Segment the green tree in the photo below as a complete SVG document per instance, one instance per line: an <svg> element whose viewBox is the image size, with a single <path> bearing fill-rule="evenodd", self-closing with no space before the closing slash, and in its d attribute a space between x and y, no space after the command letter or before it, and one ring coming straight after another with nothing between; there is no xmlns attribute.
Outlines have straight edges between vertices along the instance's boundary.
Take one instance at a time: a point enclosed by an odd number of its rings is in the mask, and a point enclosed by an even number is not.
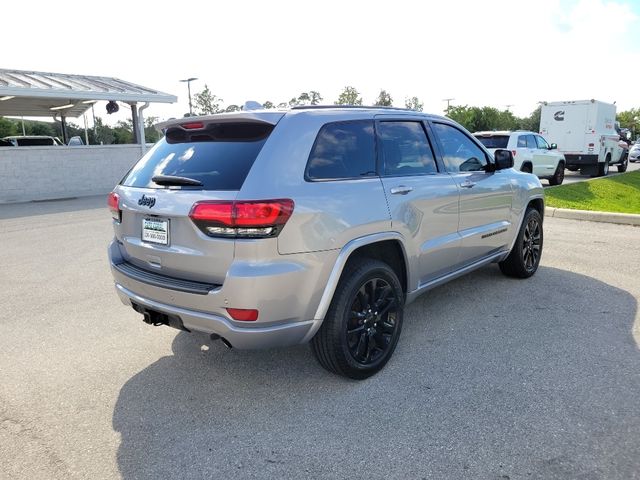
<svg viewBox="0 0 640 480"><path fill-rule="evenodd" d="M224 111L221 107L223 100L212 93L206 83L202 92L195 93L193 97L194 101L193 101L197 115L206 115L218 113Z"/></svg>
<svg viewBox="0 0 640 480"><path fill-rule="evenodd" d="M357 89L351 86L346 86L341 93L335 103L337 105L362 105L362 99Z"/></svg>
<svg viewBox="0 0 640 480"><path fill-rule="evenodd" d="M516 130L520 125L523 119L518 119L510 111L506 110L501 111L493 107L472 107L466 106L450 106L447 116L455 121L459 123L471 132L479 131L502 130Z"/></svg>
<svg viewBox="0 0 640 480"><path fill-rule="evenodd" d="M227 112L231 112L240 111L241 109L241 107L237 105L233 104L227 106L224 111Z"/></svg>
<svg viewBox="0 0 640 480"><path fill-rule="evenodd" d="M291 107L295 106L304 105L316 105L320 103L323 99L320 93L316 91L310 91L308 92L303 92L298 96L291 99L288 103Z"/></svg>
<svg viewBox="0 0 640 480"><path fill-rule="evenodd" d="M393 105L393 101L391 96L385 89L381 90L374 104L376 106L391 106Z"/></svg>
<svg viewBox="0 0 640 480"><path fill-rule="evenodd" d="M539 106L527 117L518 119L518 124L517 128L519 129L537 132L539 132L540 126L541 111L541 107Z"/></svg>
<svg viewBox="0 0 640 480"><path fill-rule="evenodd" d="M125 121L118 121L115 127L112 128L114 139L114 144L129 144L133 143L133 127L132 120L129 119Z"/></svg>
<svg viewBox="0 0 640 480"><path fill-rule="evenodd" d="M0 116L0 138L8 136L18 135L19 130L16 122L10 119L5 118Z"/></svg>
<svg viewBox="0 0 640 480"><path fill-rule="evenodd" d="M416 111L423 111L424 104L417 97L413 96L415 97L407 98L405 100L405 107L408 109Z"/></svg>
<svg viewBox="0 0 640 480"><path fill-rule="evenodd" d="M632 108L632 109L618 113L617 118L622 128L628 128L632 133L632 138L635 139L638 132L640 132L640 108Z"/></svg>
<svg viewBox="0 0 640 480"><path fill-rule="evenodd" d="M271 109L275 108L275 105L270 101L266 101L263 103L263 107L266 109Z"/></svg>

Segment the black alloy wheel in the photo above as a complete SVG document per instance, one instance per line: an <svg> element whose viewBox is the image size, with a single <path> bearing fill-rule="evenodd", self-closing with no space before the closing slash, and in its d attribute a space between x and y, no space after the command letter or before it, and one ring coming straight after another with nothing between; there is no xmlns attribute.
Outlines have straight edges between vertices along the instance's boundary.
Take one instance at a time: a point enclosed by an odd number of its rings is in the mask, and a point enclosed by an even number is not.
<svg viewBox="0 0 640 480"><path fill-rule="evenodd" d="M543 246L543 223L542 216L535 208L529 207L526 212L515 242L510 254L503 261L499 262L500 269L505 275L518 278L527 278L532 276L537 271L541 258Z"/></svg>
<svg viewBox="0 0 640 480"><path fill-rule="evenodd" d="M525 269L528 271L535 271L539 262L541 253L541 227L537 218L531 217L528 221L524 231L522 247L522 255Z"/></svg>
<svg viewBox="0 0 640 480"><path fill-rule="evenodd" d="M388 352L397 326L397 304L394 292L388 282L381 278L373 278L364 283L357 292L352 300L349 319L346 325L347 344L349 352L354 360L362 365L373 365Z"/></svg>
<svg viewBox="0 0 640 480"><path fill-rule="evenodd" d="M346 266L326 315L320 328L311 341L312 351L322 367L333 373L360 380L367 378L381 370L392 356L401 332L404 307L404 291L396 273L388 264L379 260L365 257L354 259Z"/></svg>

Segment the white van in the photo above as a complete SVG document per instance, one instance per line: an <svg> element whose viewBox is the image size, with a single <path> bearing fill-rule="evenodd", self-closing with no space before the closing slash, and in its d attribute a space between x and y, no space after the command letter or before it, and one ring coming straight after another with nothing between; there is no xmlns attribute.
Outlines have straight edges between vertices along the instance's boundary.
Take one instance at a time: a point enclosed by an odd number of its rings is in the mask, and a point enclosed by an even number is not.
<svg viewBox="0 0 640 480"><path fill-rule="evenodd" d="M610 165L617 164L619 173L626 171L628 163L626 144L620 141L620 137L616 129L616 105L594 100L583 100L581 101L564 101L544 103L541 110L540 133L551 142L557 144L558 150L564 153L567 169L595 176L603 176L608 174Z"/></svg>

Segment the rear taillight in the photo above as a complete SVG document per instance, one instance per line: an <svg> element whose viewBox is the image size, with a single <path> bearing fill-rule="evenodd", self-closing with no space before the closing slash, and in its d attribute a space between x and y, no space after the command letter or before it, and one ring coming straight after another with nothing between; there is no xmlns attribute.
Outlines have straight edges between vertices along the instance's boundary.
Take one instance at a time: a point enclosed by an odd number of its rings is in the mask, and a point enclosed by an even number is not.
<svg viewBox="0 0 640 480"><path fill-rule="evenodd" d="M107 203L113 219L119 222L121 221L121 211L119 205L119 201L120 199L118 194L114 192L110 192L108 196Z"/></svg>
<svg viewBox="0 0 640 480"><path fill-rule="evenodd" d="M512 156L515 157L517 152L516 150L512 150Z"/></svg>
<svg viewBox="0 0 640 480"><path fill-rule="evenodd" d="M292 214L294 207L294 202L289 199L279 199L277 200L251 201L205 201L194 204L189 215L192 220L200 230L208 236L232 238L260 238L277 236Z"/></svg>

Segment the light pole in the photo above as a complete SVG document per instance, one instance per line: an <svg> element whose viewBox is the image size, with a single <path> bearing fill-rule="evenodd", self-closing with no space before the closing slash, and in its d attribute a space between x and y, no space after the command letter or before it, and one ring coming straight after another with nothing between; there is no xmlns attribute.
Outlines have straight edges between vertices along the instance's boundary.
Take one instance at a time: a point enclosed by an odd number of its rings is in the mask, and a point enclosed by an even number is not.
<svg viewBox="0 0 640 480"><path fill-rule="evenodd" d="M448 115L450 107L450 102L456 99L452 98L446 98L442 100L447 102L446 114L447 113Z"/></svg>
<svg viewBox="0 0 640 480"><path fill-rule="evenodd" d="M180 82L186 82L188 87L189 110L189 115L191 116L193 115L192 108L192 104L190 86L190 82L194 81L199 79L195 77L191 77L189 78L180 80Z"/></svg>

